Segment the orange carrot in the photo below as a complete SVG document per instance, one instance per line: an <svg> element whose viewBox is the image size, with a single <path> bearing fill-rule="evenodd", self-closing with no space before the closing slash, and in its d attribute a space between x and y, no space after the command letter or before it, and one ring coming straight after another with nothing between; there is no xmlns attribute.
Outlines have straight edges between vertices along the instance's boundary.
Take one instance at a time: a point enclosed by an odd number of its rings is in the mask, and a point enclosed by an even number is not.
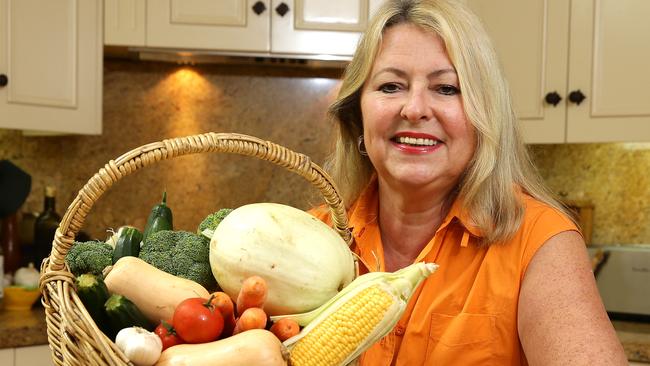
<svg viewBox="0 0 650 366"><path fill-rule="evenodd" d="M237 313L240 317L246 309L254 307L262 308L266 300L268 289L266 281L261 276L253 275L244 280L237 298Z"/></svg>
<svg viewBox="0 0 650 366"><path fill-rule="evenodd" d="M296 335L300 332L300 327L298 323L294 320L289 318L282 318L276 322L271 326L270 330L279 340L283 342L288 339Z"/></svg>
<svg viewBox="0 0 650 366"><path fill-rule="evenodd" d="M235 335L244 331L255 329L265 329L267 322L267 315L263 309L257 307L253 307L245 310L237 320L233 333Z"/></svg>
<svg viewBox="0 0 650 366"><path fill-rule="evenodd" d="M232 300L226 293L219 291L211 293L211 299L210 303L220 312L223 317L224 321L224 327L222 332L221 337L222 338L232 335L234 329L235 323L234 304Z"/></svg>

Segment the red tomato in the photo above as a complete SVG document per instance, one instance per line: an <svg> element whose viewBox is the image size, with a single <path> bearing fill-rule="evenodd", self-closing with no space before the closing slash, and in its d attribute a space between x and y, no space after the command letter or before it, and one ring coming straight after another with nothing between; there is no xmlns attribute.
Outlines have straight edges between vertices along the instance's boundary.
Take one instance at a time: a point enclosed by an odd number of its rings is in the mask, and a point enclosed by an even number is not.
<svg viewBox="0 0 650 366"><path fill-rule="evenodd" d="M204 343L216 340L222 332L224 324L223 318L219 310L210 304L209 300L202 298L188 298L180 303L176 308L173 315L173 323L177 333L182 339L188 343Z"/></svg>
<svg viewBox="0 0 650 366"><path fill-rule="evenodd" d="M168 323L163 320L155 329L154 331L161 339L163 347L161 348L164 350L172 346L179 344L185 343L177 333L172 325Z"/></svg>

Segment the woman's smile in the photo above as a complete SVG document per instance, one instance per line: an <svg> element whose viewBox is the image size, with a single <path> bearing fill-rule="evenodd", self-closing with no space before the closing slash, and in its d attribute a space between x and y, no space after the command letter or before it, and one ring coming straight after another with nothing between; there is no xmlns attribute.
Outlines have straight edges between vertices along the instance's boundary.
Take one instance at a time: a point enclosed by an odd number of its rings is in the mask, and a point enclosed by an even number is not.
<svg viewBox="0 0 650 366"><path fill-rule="evenodd" d="M422 154L430 153L438 149L442 143L438 137L429 134L414 132L399 132L391 140L395 147L405 153Z"/></svg>

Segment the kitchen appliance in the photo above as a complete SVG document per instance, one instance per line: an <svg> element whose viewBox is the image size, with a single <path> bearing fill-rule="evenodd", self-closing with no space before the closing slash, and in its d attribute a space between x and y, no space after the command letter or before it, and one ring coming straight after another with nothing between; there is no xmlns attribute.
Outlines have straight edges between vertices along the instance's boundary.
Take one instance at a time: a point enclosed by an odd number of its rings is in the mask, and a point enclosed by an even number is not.
<svg viewBox="0 0 650 366"><path fill-rule="evenodd" d="M587 249L593 258L601 258L601 262L596 266L594 271L598 288L606 309L612 318L627 318L632 317L650 320L650 244L633 244L630 245L592 246Z"/></svg>

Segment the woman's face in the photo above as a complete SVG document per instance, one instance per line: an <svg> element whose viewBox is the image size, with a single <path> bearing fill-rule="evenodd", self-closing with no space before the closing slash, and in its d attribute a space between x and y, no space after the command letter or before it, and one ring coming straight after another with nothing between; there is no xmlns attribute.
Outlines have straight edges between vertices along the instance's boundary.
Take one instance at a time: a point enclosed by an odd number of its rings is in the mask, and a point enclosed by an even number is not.
<svg viewBox="0 0 650 366"><path fill-rule="evenodd" d="M475 133L473 127L468 121L463 108L458 77L439 36L410 24L398 24L385 30L381 47L369 77L361 92L361 106L366 150L380 178L392 184L409 189L430 185L443 189L449 189L454 186L466 168L475 151Z"/></svg>

